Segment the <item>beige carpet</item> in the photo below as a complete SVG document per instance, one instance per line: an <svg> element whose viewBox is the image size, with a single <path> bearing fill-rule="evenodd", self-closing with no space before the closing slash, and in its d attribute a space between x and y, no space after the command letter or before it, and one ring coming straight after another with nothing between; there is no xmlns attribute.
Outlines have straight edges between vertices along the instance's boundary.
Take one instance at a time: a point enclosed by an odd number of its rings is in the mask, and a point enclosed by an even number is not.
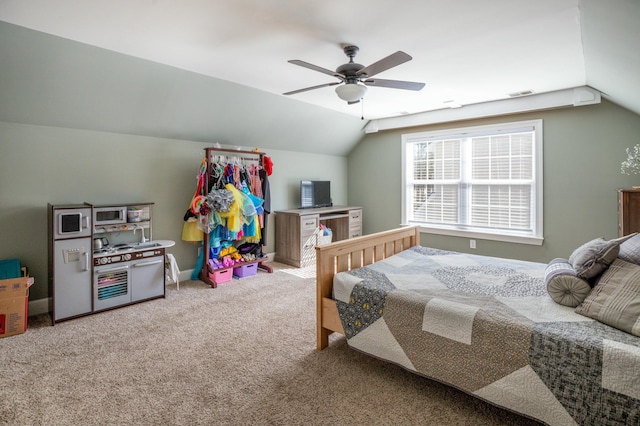
<svg viewBox="0 0 640 426"><path fill-rule="evenodd" d="M261 271L255 276L232 281L213 289L198 281L181 282L179 292L171 285L165 298L51 325L47 316L32 317L27 333L0 339L0 424L21 425L383 425L531 425L536 423L472 398L454 389L409 373L400 368L348 349L342 336L333 335L329 349L315 351L315 291L313 278L302 278L282 271L286 266L272 263L276 270L272 275Z"/></svg>

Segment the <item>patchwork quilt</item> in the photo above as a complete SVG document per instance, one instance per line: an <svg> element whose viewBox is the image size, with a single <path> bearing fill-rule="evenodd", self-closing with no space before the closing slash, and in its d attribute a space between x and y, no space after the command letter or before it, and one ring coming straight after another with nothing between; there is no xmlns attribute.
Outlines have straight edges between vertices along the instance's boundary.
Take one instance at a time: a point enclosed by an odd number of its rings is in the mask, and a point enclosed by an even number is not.
<svg viewBox="0 0 640 426"><path fill-rule="evenodd" d="M552 425L640 425L640 338L575 313L574 309L556 304L548 295L543 281L546 264L443 251L418 246L371 265L335 275L333 290L342 324L350 347L394 363L424 376L449 384L481 399Z"/></svg>

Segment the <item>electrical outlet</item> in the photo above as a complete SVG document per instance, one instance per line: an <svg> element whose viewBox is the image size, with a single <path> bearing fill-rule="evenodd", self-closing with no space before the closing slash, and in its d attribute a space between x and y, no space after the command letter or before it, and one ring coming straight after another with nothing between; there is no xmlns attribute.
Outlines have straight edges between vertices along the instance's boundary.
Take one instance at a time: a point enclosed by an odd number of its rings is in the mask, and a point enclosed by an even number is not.
<svg viewBox="0 0 640 426"><path fill-rule="evenodd" d="M472 239L470 241L470 248L472 249L476 249L476 240Z"/></svg>

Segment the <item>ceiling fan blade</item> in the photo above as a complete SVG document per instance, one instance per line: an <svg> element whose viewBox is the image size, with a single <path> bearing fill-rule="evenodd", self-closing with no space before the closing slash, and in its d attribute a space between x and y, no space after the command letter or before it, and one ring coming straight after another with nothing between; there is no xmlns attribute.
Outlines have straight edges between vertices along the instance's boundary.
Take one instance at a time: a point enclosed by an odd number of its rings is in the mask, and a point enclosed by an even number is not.
<svg viewBox="0 0 640 426"><path fill-rule="evenodd" d="M324 68L315 65L299 60L290 60L287 62L306 68L320 72L326 74L342 79L346 78L343 74Z"/></svg>
<svg viewBox="0 0 640 426"><path fill-rule="evenodd" d="M370 77L384 71L401 64L406 62L412 59L412 57L404 52L398 51L360 70L355 74L359 76L364 75Z"/></svg>
<svg viewBox="0 0 640 426"><path fill-rule="evenodd" d="M368 79L362 82L367 86L382 87L409 90L418 91L422 89L425 85L425 83L414 82L394 80L376 79Z"/></svg>
<svg viewBox="0 0 640 426"><path fill-rule="evenodd" d="M333 82L331 83L327 83L310 87L305 88L283 93L283 95L290 95L299 93L316 89L326 87L337 85L342 83L340 82Z"/></svg>

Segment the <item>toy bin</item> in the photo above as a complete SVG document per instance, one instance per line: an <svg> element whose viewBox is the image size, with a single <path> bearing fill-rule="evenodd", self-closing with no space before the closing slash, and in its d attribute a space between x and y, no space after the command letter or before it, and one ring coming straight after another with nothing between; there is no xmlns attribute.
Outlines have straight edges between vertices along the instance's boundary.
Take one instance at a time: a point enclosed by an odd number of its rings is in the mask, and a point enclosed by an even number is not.
<svg viewBox="0 0 640 426"><path fill-rule="evenodd" d="M236 277L241 278L251 276L256 274L257 273L257 269L258 263L251 263L253 264L248 264L237 267L233 269L233 275Z"/></svg>
<svg viewBox="0 0 640 426"><path fill-rule="evenodd" d="M209 273L209 277L217 284L219 284L230 281L232 279L233 271L232 269L224 269L222 270L212 272L214 273Z"/></svg>

